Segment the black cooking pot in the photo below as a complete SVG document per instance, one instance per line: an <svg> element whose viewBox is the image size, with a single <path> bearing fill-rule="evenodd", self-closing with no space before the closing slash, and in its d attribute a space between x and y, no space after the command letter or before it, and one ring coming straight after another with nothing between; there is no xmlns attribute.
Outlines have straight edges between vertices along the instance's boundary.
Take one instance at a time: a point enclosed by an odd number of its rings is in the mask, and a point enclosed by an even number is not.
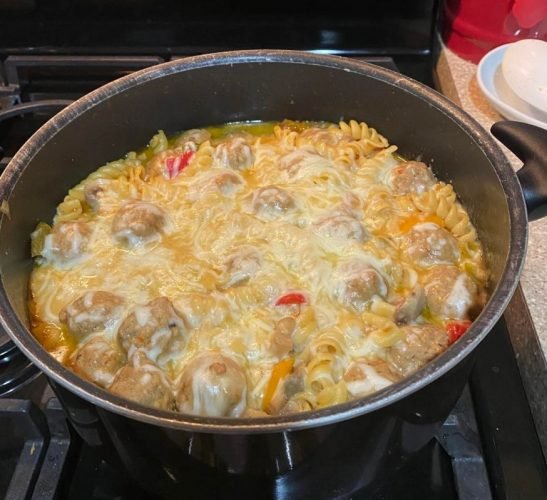
<svg viewBox="0 0 547 500"><path fill-rule="evenodd" d="M13 158L0 182L0 200L9 203L9 215L3 216L0 231L0 265L3 273L0 293L1 323L22 351L50 378L78 431L89 444L103 446L127 468L140 483L164 497L186 491L188 478L203 482L203 496L215 493L204 478L211 467L223 473L285 474L282 495L291 496L290 488L305 485L311 498L346 496L356 488L373 486L429 441L460 395L472 365L472 353L503 312L517 284L526 249L527 227L526 201L537 217L545 212L547 197L546 170L539 167L547 156L539 131L521 124L499 123L498 132L528 163L524 171L526 203L518 179L495 141L470 117L439 94L404 76L367 64L341 58L282 51L251 51L208 55L171 62L135 73L105 86L69 106L40 129ZM169 133L223 122L251 120L279 120L284 119L333 121L355 118L376 127L410 159L418 156L431 165L440 180L451 182L468 210L483 243L491 275L490 300L467 334L434 361L408 378L370 396L325 409L289 416L251 419L201 418L147 408L113 395L80 378L53 359L30 334L27 307L28 278L32 265L29 249L29 236L38 221L50 220L67 190L100 166L144 145L160 127ZM306 483L310 469L322 480L311 485Z"/></svg>

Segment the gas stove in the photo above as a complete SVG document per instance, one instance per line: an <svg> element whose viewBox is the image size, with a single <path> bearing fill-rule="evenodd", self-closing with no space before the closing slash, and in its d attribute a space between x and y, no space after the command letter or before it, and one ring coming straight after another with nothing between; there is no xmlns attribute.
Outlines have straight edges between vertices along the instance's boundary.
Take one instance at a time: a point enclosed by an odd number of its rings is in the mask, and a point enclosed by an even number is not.
<svg viewBox="0 0 547 500"><path fill-rule="evenodd" d="M48 7L36 5L34 1L0 2L0 169L5 168L10 158L30 135L51 116L78 97L119 76L172 59L205 52L243 48L292 48L364 59L431 84L435 2L418 2L412 7L401 1L392 0L383 7L353 7L343 15L321 12L309 17L305 1L298 8L274 7L264 14L247 10L244 16L219 4L217 13L209 18L196 6L190 6L183 17L175 2L163 2L163 9L137 0L131 8L123 1L50 2ZM340 491L331 491L324 484L320 471L302 468L278 477L260 478L222 474L206 468L188 472L187 498L266 498L469 499L542 499L547 497L547 468L535 422L537 404L528 373L547 374L534 329L519 287L509 309L478 349L476 364L465 392L433 441L391 475L391 480L359 490L348 484ZM143 499L151 496L137 488L113 456L105 455L87 445L68 422L63 408L45 377L21 354L5 334L0 331L0 493L11 499Z"/></svg>

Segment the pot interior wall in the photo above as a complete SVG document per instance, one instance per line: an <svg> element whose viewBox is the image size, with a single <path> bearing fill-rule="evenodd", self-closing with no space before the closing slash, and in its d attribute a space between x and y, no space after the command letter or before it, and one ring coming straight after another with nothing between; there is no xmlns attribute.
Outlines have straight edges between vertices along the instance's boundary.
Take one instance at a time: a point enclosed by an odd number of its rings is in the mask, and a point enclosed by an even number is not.
<svg viewBox="0 0 547 500"><path fill-rule="evenodd" d="M283 62L242 62L235 64L225 62L221 65L188 69L143 82L95 104L58 130L51 128L51 134L40 144L26 145L31 157L9 199L11 218L5 218L0 231L0 261L3 283L13 307L23 322L28 324L26 307L28 274L32 265L29 256L29 236L38 221L51 222L56 205L61 202L67 190L104 163L122 156L128 151L143 147L159 128L169 134L189 128L240 120L279 120L284 119L333 121L354 119L367 122L400 148L399 152L410 159L418 157L431 164L440 180L451 181L469 211L487 251L493 286L499 280L508 253L510 237L508 206L501 184L486 155L453 118L435 104L376 76L376 69L368 69L369 76L339 68Z"/></svg>

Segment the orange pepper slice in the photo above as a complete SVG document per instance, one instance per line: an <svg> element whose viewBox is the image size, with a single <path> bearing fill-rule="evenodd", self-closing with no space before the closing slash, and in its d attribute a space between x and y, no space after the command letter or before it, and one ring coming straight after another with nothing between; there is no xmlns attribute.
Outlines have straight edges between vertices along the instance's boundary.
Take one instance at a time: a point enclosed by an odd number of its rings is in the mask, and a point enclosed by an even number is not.
<svg viewBox="0 0 547 500"><path fill-rule="evenodd" d="M405 233L409 231L415 224L430 222L436 224L441 227L444 227L444 223L443 219L436 215L429 215L424 217L417 215L412 215L402 221L399 225L400 230Z"/></svg>
<svg viewBox="0 0 547 500"><path fill-rule="evenodd" d="M280 381L287 375L291 372L294 364L294 359L290 357L282 360L275 364L274 366L264 394L262 406L264 411L267 411Z"/></svg>

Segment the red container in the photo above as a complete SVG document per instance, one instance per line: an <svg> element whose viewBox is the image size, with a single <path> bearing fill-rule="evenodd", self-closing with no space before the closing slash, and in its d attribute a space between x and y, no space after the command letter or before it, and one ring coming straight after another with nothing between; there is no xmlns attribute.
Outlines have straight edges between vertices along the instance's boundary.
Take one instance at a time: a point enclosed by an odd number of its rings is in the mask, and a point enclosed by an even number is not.
<svg viewBox="0 0 547 500"><path fill-rule="evenodd" d="M444 42L449 48L462 57L476 63L490 50L500 45L528 38L547 40L547 0L445 0L443 12L443 25L442 34Z"/></svg>

